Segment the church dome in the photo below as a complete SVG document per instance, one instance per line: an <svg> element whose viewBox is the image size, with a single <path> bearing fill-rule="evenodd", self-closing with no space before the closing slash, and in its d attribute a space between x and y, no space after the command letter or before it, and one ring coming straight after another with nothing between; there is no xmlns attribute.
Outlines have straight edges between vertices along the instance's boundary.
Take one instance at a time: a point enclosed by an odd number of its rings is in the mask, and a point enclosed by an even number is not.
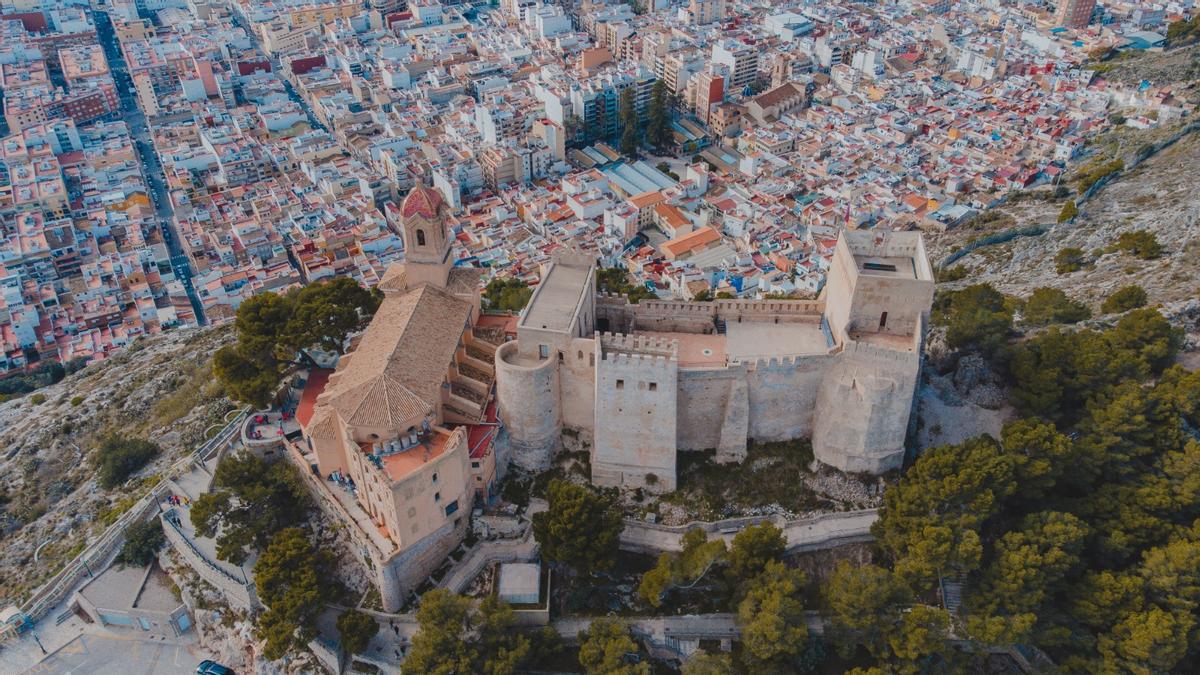
<svg viewBox="0 0 1200 675"><path fill-rule="evenodd" d="M417 214L427 219L433 219L437 217L438 211L444 202L441 193L431 188L421 185L416 185L403 200L401 209L402 217L407 218Z"/></svg>

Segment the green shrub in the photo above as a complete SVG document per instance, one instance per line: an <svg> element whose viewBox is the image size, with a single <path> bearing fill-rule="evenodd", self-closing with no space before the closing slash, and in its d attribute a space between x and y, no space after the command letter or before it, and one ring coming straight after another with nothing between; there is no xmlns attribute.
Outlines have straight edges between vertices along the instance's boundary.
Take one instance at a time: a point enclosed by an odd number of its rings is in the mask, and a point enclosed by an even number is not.
<svg viewBox="0 0 1200 675"><path fill-rule="evenodd" d="M964 265L958 265L951 267L943 267L937 268L935 273L937 283L958 281L968 276L969 272Z"/></svg>
<svg viewBox="0 0 1200 675"><path fill-rule="evenodd" d="M165 535L158 517L148 521L131 525L126 531L124 544L116 559L118 563L140 567L147 565L152 561L165 542Z"/></svg>
<svg viewBox="0 0 1200 675"><path fill-rule="evenodd" d="M1030 325L1041 326L1056 323L1074 323L1089 318L1091 313L1087 306L1081 303L1070 299L1062 290L1054 288L1036 288L1026 302L1022 313L1024 322Z"/></svg>
<svg viewBox="0 0 1200 675"><path fill-rule="evenodd" d="M38 393L39 394L34 394L30 397L30 401L34 406L40 405L46 401L45 395Z"/></svg>
<svg viewBox="0 0 1200 675"><path fill-rule="evenodd" d="M1070 273L1082 269L1089 264L1085 252L1081 249L1074 247L1067 247L1062 249L1055 255L1054 260L1057 274L1061 275Z"/></svg>
<svg viewBox="0 0 1200 675"><path fill-rule="evenodd" d="M1121 233L1112 246L1113 249L1129 253L1142 260L1151 260L1160 257L1164 251L1155 234L1148 230L1137 230Z"/></svg>
<svg viewBox="0 0 1200 675"><path fill-rule="evenodd" d="M1064 223L1073 220L1078 214L1078 209L1073 199L1065 202L1057 220L1058 223Z"/></svg>
<svg viewBox="0 0 1200 675"><path fill-rule="evenodd" d="M160 453L160 448L156 444L142 439L122 437L112 433L104 439L95 454L94 463L97 470L97 479L102 487L111 489L123 483L132 475L141 469L152 459Z"/></svg>
<svg viewBox="0 0 1200 675"><path fill-rule="evenodd" d="M1130 285L1116 291L1103 301L1101 309L1103 313L1119 313L1142 307L1147 303L1147 295L1144 289L1137 285Z"/></svg>
<svg viewBox="0 0 1200 675"><path fill-rule="evenodd" d="M86 399L82 396L75 396L70 400L70 404L74 407L81 405Z"/></svg>

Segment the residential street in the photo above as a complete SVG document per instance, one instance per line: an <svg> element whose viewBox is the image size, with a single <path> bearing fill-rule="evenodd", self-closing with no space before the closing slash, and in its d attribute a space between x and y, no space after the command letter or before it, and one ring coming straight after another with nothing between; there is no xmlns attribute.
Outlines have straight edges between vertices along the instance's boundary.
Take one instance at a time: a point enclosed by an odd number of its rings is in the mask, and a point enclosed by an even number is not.
<svg viewBox="0 0 1200 675"><path fill-rule="evenodd" d="M180 280L188 294L199 324L206 324L201 303L192 283L193 272L174 226L173 213L168 195L163 169L154 150L145 117L132 93L133 85L108 13L94 11L93 15L99 39L104 50L119 96L122 118L128 126L141 160L144 175L157 211L158 219L170 257L170 262L176 276Z"/></svg>

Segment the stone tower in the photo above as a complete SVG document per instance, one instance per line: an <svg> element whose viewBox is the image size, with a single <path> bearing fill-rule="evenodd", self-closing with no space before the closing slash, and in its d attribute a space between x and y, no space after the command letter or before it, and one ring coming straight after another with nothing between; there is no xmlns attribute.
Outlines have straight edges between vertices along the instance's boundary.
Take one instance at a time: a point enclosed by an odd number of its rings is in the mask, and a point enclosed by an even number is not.
<svg viewBox="0 0 1200 675"><path fill-rule="evenodd" d="M453 265L450 256L452 245L447 228L447 207L440 193L424 185L417 185L408 194L401 204L401 216L404 232L406 285L412 287L428 282L439 288L446 288L449 273Z"/></svg>

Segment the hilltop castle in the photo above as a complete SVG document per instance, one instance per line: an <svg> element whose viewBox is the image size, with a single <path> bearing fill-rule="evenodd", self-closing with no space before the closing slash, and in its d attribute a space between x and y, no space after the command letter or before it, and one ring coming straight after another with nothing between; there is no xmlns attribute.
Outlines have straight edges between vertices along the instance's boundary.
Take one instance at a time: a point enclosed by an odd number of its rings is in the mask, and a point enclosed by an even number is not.
<svg viewBox="0 0 1200 675"><path fill-rule="evenodd" d="M900 467L920 366L923 335L934 292L932 273L920 233L846 231L840 235L823 292L819 300L724 300L692 303L649 301L631 305L625 298L597 295L594 260L580 255L560 255L549 265L517 325L518 340L502 345L496 355L496 383L501 416L509 435L512 463L534 470L549 467L565 428L590 441L592 481L599 485L675 490L677 452L715 450L719 462L735 462L745 458L747 443L811 438L816 459L844 471L878 473Z"/></svg>
<svg viewBox="0 0 1200 675"><path fill-rule="evenodd" d="M532 470L549 468L566 429L591 442L592 479L597 485L675 490L677 452L715 449L718 462L743 460L748 441L775 441L811 437L817 459L846 471L880 472L900 466L920 363L921 342L934 285L920 235L912 233L841 234L822 298L815 301L630 302L597 294L595 260L575 253L555 256L516 324L517 341L503 342L505 333L480 326L480 269L453 266L446 205L437 191L417 186L401 204L407 261L389 268L379 285L385 298L367 329L325 382L305 387L310 412L298 412L305 443L289 450L324 507L345 522L355 552L374 575L386 611L396 611L413 589L431 574L464 538L470 507L477 496L487 500L508 461ZM493 383L507 443L496 442L496 407L490 400Z"/></svg>

